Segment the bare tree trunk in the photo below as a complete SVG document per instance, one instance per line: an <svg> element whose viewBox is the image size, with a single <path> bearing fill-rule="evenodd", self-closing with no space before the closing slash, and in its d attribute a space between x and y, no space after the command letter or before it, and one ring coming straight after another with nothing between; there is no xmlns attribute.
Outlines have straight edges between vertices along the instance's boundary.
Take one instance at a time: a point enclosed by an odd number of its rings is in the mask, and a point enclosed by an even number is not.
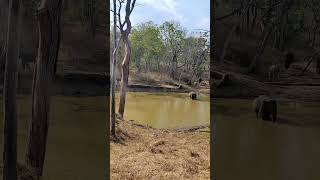
<svg viewBox="0 0 320 180"><path fill-rule="evenodd" d="M0 27L0 79L2 82L3 78L5 69L6 47L7 36L8 24L8 13L9 1L7 0L3 1L0 1L0 22L1 20Z"/></svg>
<svg viewBox="0 0 320 180"><path fill-rule="evenodd" d="M17 122L16 97L16 92L18 69L18 65L20 41L21 12L21 4L20 0L11 0L9 5L9 9L7 39L6 67L5 68L4 93L4 140L3 163L3 180L17 180Z"/></svg>
<svg viewBox="0 0 320 180"><path fill-rule="evenodd" d="M116 21L117 23L116 16L116 0L113 0L113 4L114 14L113 13L114 19L113 29L114 33L114 48L112 61L111 68L112 66L111 75L112 79L111 84L111 132L112 136L116 137L115 128L116 119L115 112L115 79L116 65L117 59L116 61L118 45L117 44L116 27Z"/></svg>
<svg viewBox="0 0 320 180"><path fill-rule="evenodd" d="M215 66L214 65L215 59L219 57L217 57L215 52L216 50L216 44L212 42L215 42L216 32L216 14L215 1L214 1L210 3L210 4L212 11L211 10L212 20L210 29L213 29L213 34L210 34L210 42L212 43L211 46L212 50L210 50L210 56L214 56L213 57L214 60L210 60L210 80L209 78L210 84L210 97L213 97L214 93L214 85L213 87L214 81L212 75ZM215 147L216 143L216 119L213 118L217 116L210 116L210 140L210 144L214 145ZM210 164L214 165L213 166L213 170L210 171L210 176L213 177L213 180L216 180L216 167L215 162L217 161L214 155L217 153L214 147L212 151L210 151ZM210 108L210 113L213 114L214 112L213 106L211 103Z"/></svg>
<svg viewBox="0 0 320 180"><path fill-rule="evenodd" d="M120 98L119 109L118 111L121 117L122 118L123 118L125 106L126 98L126 93L128 84L129 70L129 65L131 53L131 48L130 41L128 35L126 35L124 36L125 50L125 56L121 66L122 66L122 76L120 90Z"/></svg>
<svg viewBox="0 0 320 180"><path fill-rule="evenodd" d="M122 75L121 79L120 92L120 99L118 112L119 112L121 119L123 119L125 106L126 98L126 93L128 84L129 72L129 66L131 54L131 46L130 42L129 35L131 32L132 24L131 26L130 16L135 6L135 4L136 0L133 0L132 4L131 5L131 0L127 0L126 2L125 11L126 11L125 15L125 19L124 23L121 23L120 12L118 14L118 18L121 34L125 47L125 55L121 65ZM120 2L119 9L121 8L121 1L118 2ZM124 25L126 25L126 29L124 31Z"/></svg>
<svg viewBox="0 0 320 180"><path fill-rule="evenodd" d="M316 38L316 33L318 28L318 24L316 24L314 28L313 35L313 37L311 46L313 49L315 44Z"/></svg>
<svg viewBox="0 0 320 180"><path fill-rule="evenodd" d="M247 31L249 31L250 27L250 7L251 9L250 5L247 9L247 15L246 13L247 17Z"/></svg>
<svg viewBox="0 0 320 180"><path fill-rule="evenodd" d="M254 13L253 18L251 25L251 31L253 31L256 21L257 15L257 8L256 7L252 7L254 8L253 12L254 10L253 15Z"/></svg>
<svg viewBox="0 0 320 180"><path fill-rule="evenodd" d="M226 53L229 43L230 42L235 31L239 25L237 23L236 26L235 24L229 33L227 38L225 42L224 41L224 45L220 59L221 62L223 62L225 57Z"/></svg>
<svg viewBox="0 0 320 180"><path fill-rule="evenodd" d="M281 18L280 30L278 38L277 48L281 51L285 50L284 49L286 36L286 30L287 32L286 28L287 24L288 14L286 7L286 2L282 2L284 3L282 4L280 9L281 11L279 12L280 16L279 18Z"/></svg>
<svg viewBox="0 0 320 180"><path fill-rule="evenodd" d="M171 72L171 78L174 79L175 77L175 70L177 70L177 56L175 52L172 59Z"/></svg>
<svg viewBox="0 0 320 180"><path fill-rule="evenodd" d="M50 87L54 72L55 63L56 63L58 55L60 42L61 24L61 20L62 0L42 0L39 8L37 12L37 16L39 31L39 42L38 55L35 66L32 94L32 118L30 127L27 147L26 160L27 165L31 167L35 174L38 178L42 176L46 150L46 143L49 123L50 97Z"/></svg>
<svg viewBox="0 0 320 180"><path fill-rule="evenodd" d="M267 43L267 41L272 31L272 25L270 25L269 28L265 28L265 31L262 36L263 37L257 48L256 53L252 62L249 67L249 72L253 72L255 70L257 63L258 62L261 55L263 54L265 47Z"/></svg>

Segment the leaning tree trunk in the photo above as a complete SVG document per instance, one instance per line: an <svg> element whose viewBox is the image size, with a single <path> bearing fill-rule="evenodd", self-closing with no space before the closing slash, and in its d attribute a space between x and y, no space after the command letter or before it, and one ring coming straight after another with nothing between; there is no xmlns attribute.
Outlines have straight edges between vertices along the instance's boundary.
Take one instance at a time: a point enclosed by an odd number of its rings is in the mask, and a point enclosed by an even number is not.
<svg viewBox="0 0 320 180"><path fill-rule="evenodd" d="M17 83L18 65L20 40L21 12L21 4L20 0L11 0L9 6L8 30L7 33L7 46L5 74L4 87L4 140L3 163L3 180L17 180L17 122L16 97L16 89Z"/></svg>
<svg viewBox="0 0 320 180"><path fill-rule="evenodd" d="M116 119L115 112L115 83L116 69L116 65L117 59L116 61L118 45L119 43L117 45L116 27L117 29L116 24L117 20L116 19L116 0L113 0L114 5L113 10L114 8L114 15L113 13L114 19L113 29L114 37L114 47L111 66L112 67L111 72L111 110L111 132L112 136L116 137L115 128Z"/></svg>
<svg viewBox="0 0 320 180"><path fill-rule="evenodd" d="M315 43L316 39L316 35L318 28L318 24L316 24L313 31L313 37L311 45L311 48L314 48Z"/></svg>
<svg viewBox="0 0 320 180"><path fill-rule="evenodd" d="M316 51L315 53L310 56L307 64L300 74L298 75L302 76L309 66L315 57L319 55L320 51Z"/></svg>
<svg viewBox="0 0 320 180"><path fill-rule="evenodd" d="M134 8L136 0L133 0L132 4L131 5L131 0L127 0L126 3L125 11L126 11L125 15L125 19L124 23L121 23L120 13L119 16L119 20L118 18L120 28L121 36L125 45L125 55L121 65L122 71L121 83L120 90L120 98L119 107L118 111L121 117L121 119L123 119L125 106L126 97L126 93L128 84L129 71L129 67L131 52L131 46L129 36L132 27L130 19L130 16ZM126 29L124 31L124 25L126 25ZM122 2L120 0L120 8Z"/></svg>
<svg viewBox="0 0 320 180"><path fill-rule="evenodd" d="M257 68L256 67L261 55L263 54L265 48L269 37L272 31L272 29L273 25L270 25L269 28L265 28L264 31L265 31L262 36L261 42L258 45L255 56L254 57L254 58L249 67L248 72L255 72L253 71Z"/></svg>
<svg viewBox="0 0 320 180"><path fill-rule="evenodd" d="M125 56L123 61L121 65L122 67L122 76L120 90L120 98L119 109L118 111L121 117L122 118L123 118L125 106L126 98L126 93L128 84L129 70L129 65L131 53L131 47L129 37L128 38L129 34L127 33L124 35L123 35L125 46Z"/></svg>
<svg viewBox="0 0 320 180"><path fill-rule="evenodd" d="M57 60L59 50L61 27L61 20L62 0L42 0L39 8L37 12L37 16L39 31L39 43L38 54L35 66L32 94L32 118L30 127L27 147L26 160L27 165L31 167L35 174L38 178L42 176L46 149L46 145L48 129L48 122L50 106L50 87L54 72L55 64Z"/></svg>

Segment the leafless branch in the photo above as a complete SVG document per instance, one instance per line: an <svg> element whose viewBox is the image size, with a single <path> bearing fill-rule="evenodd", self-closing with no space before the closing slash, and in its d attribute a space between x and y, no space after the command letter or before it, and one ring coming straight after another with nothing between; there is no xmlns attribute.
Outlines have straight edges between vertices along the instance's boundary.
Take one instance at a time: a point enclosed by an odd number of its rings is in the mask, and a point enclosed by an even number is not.
<svg viewBox="0 0 320 180"><path fill-rule="evenodd" d="M117 16L118 16L118 20L119 24L120 28L119 26L120 31L122 31L124 25L125 24L121 22L121 13L122 3L124 3L124 0L118 0L119 4Z"/></svg>
<svg viewBox="0 0 320 180"><path fill-rule="evenodd" d="M129 15L131 14L135 6L136 0L133 0L133 1Z"/></svg>

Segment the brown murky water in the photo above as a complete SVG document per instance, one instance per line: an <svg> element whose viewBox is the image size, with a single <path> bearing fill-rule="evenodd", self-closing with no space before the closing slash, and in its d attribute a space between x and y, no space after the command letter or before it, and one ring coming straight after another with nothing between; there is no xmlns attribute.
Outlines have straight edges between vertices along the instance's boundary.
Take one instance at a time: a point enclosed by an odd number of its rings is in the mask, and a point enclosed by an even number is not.
<svg viewBox="0 0 320 180"><path fill-rule="evenodd" d="M108 115L107 107L108 101L106 97L53 97L52 101L50 117L50 123L48 135L46 158L44 168L44 180L77 180L100 179L105 179L106 155L106 139L105 135L106 131L106 123ZM18 119L18 161L23 162L26 149L26 144L30 118L31 118L31 99L27 97L21 97L17 102L19 110ZM3 120L2 120L3 112L2 103L0 103L0 117L2 121L1 125L1 137L3 133ZM1 153L3 148L3 138L0 139L1 147Z"/></svg>
<svg viewBox="0 0 320 180"><path fill-rule="evenodd" d="M216 139L216 157L215 161L216 173L216 179L231 180L271 180L300 180L304 179L309 180L316 180L320 179L320 173L319 169L320 165L320 104L307 102L298 103L290 102L280 102L278 114L280 118L279 123L275 125L269 122L258 121L253 113L251 100L223 99L213 99L214 109L214 118L217 122Z"/></svg>
<svg viewBox="0 0 320 180"><path fill-rule="evenodd" d="M155 93L135 92L131 92L127 94L125 114L125 120L134 120L137 124L148 125L155 128L186 128L195 126L206 125L210 125L210 106L209 97L202 95L200 96L199 100L194 101L189 98L188 94L184 93Z"/></svg>

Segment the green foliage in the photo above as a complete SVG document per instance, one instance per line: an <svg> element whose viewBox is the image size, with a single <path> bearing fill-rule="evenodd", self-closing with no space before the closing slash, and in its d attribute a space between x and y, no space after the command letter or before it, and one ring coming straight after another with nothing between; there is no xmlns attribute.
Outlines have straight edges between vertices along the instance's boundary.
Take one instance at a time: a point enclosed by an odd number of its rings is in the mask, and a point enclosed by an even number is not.
<svg viewBox="0 0 320 180"><path fill-rule="evenodd" d="M151 63L151 61L155 61L161 57L161 51L162 53L164 47L163 43L161 39L159 28L154 24L151 22L148 22L140 24L132 30L131 40L132 44L132 47L133 63L134 61L137 68L141 68L141 63Z"/></svg>
<svg viewBox="0 0 320 180"><path fill-rule="evenodd" d="M203 76L205 71L209 71L209 36L208 32L200 33L200 36L187 36L186 32L178 22L169 21L165 22L159 26L150 21L139 24L133 28L130 38L131 40L132 56L131 56L133 64L131 64L133 68L137 68L138 71L144 70L146 72L152 71L170 73L167 71L172 71L176 74L187 76L190 79Z"/></svg>
<svg viewBox="0 0 320 180"><path fill-rule="evenodd" d="M173 51L173 53L178 53L180 50L181 52L181 46L183 42L184 38L186 34L185 32L181 26L178 22L170 21L172 22L166 21L160 27L160 31L165 45L170 48L169 51Z"/></svg>

